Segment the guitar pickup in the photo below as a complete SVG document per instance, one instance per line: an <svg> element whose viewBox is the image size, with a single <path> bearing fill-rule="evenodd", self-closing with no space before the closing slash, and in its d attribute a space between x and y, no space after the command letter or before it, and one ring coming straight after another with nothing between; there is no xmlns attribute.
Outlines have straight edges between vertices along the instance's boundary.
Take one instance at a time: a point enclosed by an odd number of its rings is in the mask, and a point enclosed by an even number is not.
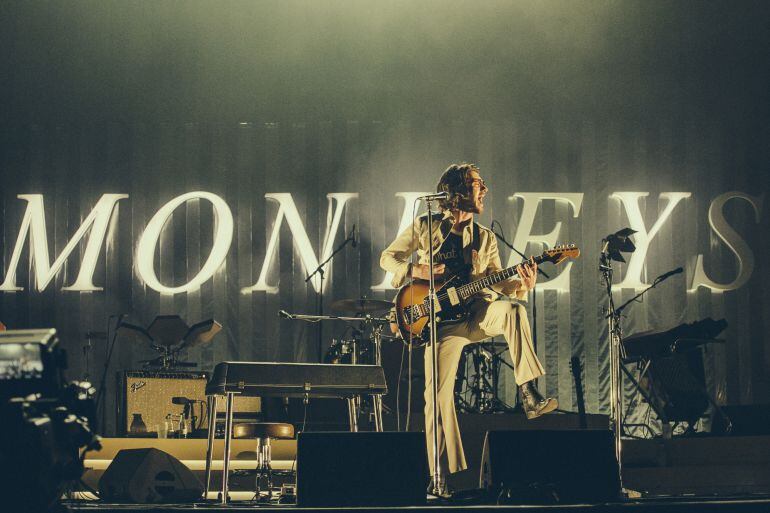
<svg viewBox="0 0 770 513"><path fill-rule="evenodd" d="M448 296L450 301L450 304L453 306L460 304L460 299L455 287L451 287L446 290Z"/></svg>

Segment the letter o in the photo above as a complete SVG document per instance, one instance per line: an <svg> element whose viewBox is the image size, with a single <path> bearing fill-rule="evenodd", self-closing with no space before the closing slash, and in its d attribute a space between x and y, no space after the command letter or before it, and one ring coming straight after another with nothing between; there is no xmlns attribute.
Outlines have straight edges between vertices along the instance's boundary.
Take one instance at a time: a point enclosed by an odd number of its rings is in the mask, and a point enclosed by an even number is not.
<svg viewBox="0 0 770 513"><path fill-rule="evenodd" d="M198 288L206 281L211 278L224 261L232 241L234 226L232 213L226 202L220 197L212 193L200 191L195 191L178 196L167 203L156 213L148 223L138 243L136 258L137 264L137 271L142 280L151 288L159 292L167 294L174 294L191 291ZM197 275L186 284L176 287L166 287L158 280L154 267L154 256L161 231L177 207L192 199L204 199L210 201L213 205L215 217L215 231L213 247L207 260Z"/></svg>

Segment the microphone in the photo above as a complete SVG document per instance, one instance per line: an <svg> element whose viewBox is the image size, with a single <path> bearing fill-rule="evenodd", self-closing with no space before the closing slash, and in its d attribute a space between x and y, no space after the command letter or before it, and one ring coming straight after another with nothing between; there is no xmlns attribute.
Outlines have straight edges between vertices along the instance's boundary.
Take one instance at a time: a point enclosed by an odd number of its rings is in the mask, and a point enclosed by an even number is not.
<svg viewBox="0 0 770 513"><path fill-rule="evenodd" d="M278 316L283 318L292 319L293 317L293 315L289 313L284 310L279 310L278 315Z"/></svg>
<svg viewBox="0 0 770 513"><path fill-rule="evenodd" d="M656 281L662 281L672 276L683 272L683 267L679 267L675 269L665 273L657 278Z"/></svg>
<svg viewBox="0 0 770 513"><path fill-rule="evenodd" d="M348 238L351 240L351 244L353 248L357 248L358 242L356 234L356 226L357 225L353 224L350 234Z"/></svg>
<svg viewBox="0 0 770 513"><path fill-rule="evenodd" d="M193 400L185 397L179 396L174 396L176 397L172 397L172 403L178 405L188 405L193 402L195 401Z"/></svg>
<svg viewBox="0 0 770 513"><path fill-rule="evenodd" d="M446 191L438 193L432 194L431 194L418 197L417 199L429 201L434 200L448 199L450 195L450 193Z"/></svg>

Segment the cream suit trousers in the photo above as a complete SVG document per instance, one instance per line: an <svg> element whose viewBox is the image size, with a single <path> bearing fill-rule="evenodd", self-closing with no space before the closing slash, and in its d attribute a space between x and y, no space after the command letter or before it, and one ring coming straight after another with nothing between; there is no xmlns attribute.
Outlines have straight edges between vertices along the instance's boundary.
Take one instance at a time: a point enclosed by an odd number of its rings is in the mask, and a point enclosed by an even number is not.
<svg viewBox="0 0 770 513"><path fill-rule="evenodd" d="M438 405L439 417L438 444L440 456L446 454L447 469L453 473L467 468L454 403L454 386L458 365L463 349L467 345L494 336L503 335L508 343L514 368L515 381L519 385L544 375L544 370L536 355L532 342L530 326L524 305L500 301L489 302L477 299L471 306L471 314L466 322L440 327L438 334ZM433 473L433 417L431 364L432 360L432 347L427 346L425 356L425 429L431 473Z"/></svg>

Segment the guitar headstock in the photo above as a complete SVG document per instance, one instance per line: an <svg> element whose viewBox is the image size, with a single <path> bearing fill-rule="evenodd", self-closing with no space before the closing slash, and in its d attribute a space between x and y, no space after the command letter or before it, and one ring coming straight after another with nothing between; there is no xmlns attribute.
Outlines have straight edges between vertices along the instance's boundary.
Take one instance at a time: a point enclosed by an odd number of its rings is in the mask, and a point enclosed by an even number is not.
<svg viewBox="0 0 770 513"><path fill-rule="evenodd" d="M578 258L580 255L580 249L574 244L563 244L554 247L554 248L544 251L542 258L542 262L551 262L555 264L559 264L565 260Z"/></svg>

